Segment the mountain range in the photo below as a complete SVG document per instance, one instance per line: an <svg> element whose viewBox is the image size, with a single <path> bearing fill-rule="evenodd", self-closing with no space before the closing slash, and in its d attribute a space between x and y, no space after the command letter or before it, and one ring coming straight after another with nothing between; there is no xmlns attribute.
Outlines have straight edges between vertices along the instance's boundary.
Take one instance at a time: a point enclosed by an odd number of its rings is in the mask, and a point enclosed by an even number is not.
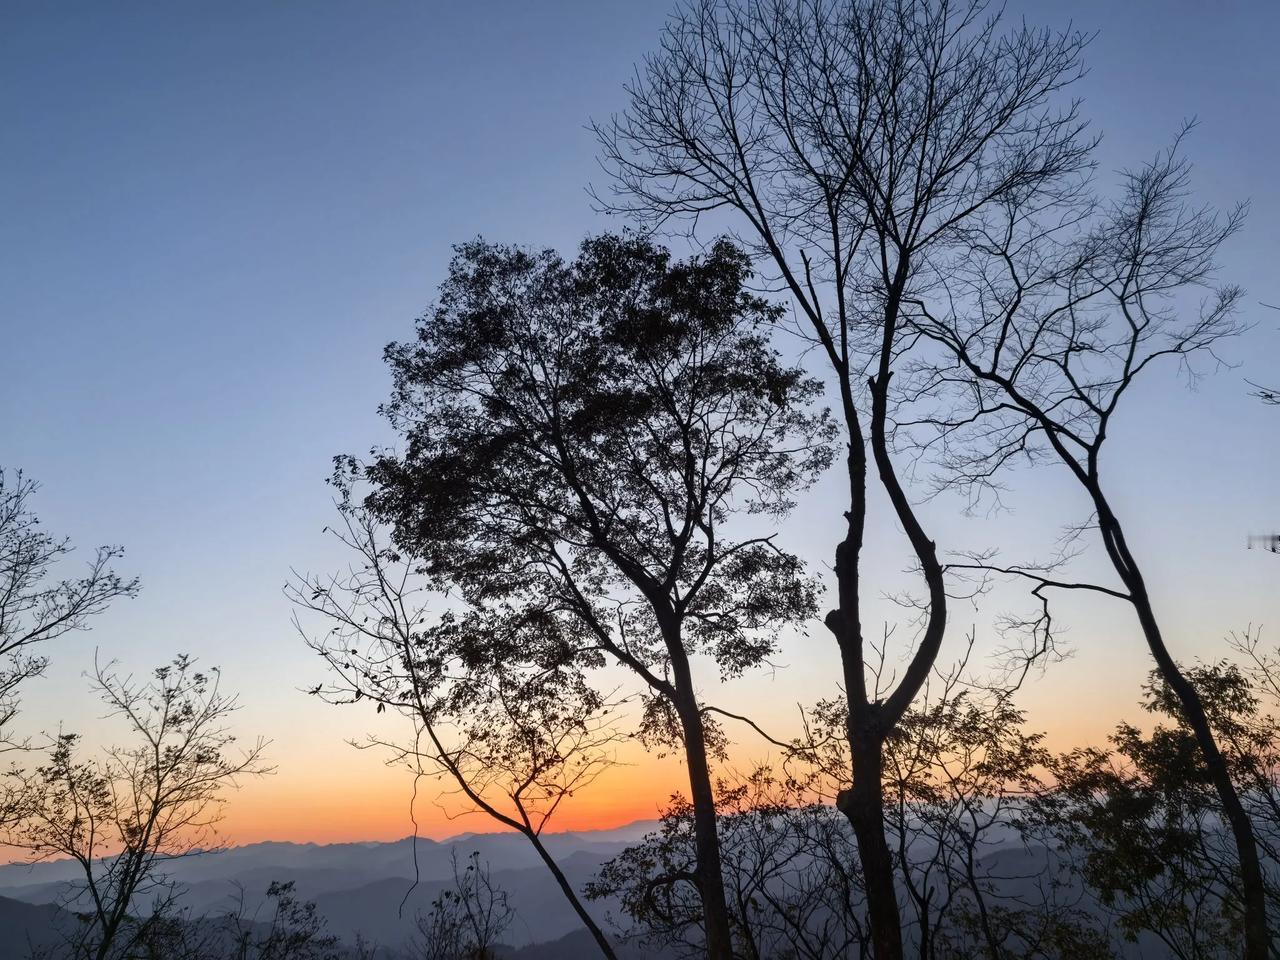
<svg viewBox="0 0 1280 960"><path fill-rule="evenodd" d="M453 886L454 857L463 866L474 852L487 865L494 885L505 892L516 917L502 939L514 949L510 956L522 960L594 956L595 947L527 840L516 833L469 833L439 841L411 837L396 841L328 844L264 842L206 852L165 862L164 873L182 889L182 904L194 916L219 915L237 908L241 896L249 917L261 909L271 882L292 882L298 899L314 902L329 931L350 944L359 939L395 950L413 934L416 920L443 891ZM0 960L26 956L25 944L47 944L60 911L80 908L75 897L79 866L72 861L0 864L0 928L9 931L9 948L0 948ZM615 829L544 835L544 842L571 882L579 889L608 860L658 826L655 821L641 821ZM613 904L602 902L587 904L598 921L604 923ZM137 909L145 911L150 905L142 898Z"/></svg>

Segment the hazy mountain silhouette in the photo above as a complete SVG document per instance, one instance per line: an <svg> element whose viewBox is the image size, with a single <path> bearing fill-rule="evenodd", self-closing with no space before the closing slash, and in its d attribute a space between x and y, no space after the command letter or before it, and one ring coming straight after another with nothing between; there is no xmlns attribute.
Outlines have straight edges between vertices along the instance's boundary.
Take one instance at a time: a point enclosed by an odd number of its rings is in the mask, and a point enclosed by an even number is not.
<svg viewBox="0 0 1280 960"><path fill-rule="evenodd" d="M5 897L0 897L0 949L0 960L23 960L34 950L51 947L59 941L59 930L63 929L62 922L74 920L57 906L50 904L33 904Z"/></svg>
<svg viewBox="0 0 1280 960"><path fill-rule="evenodd" d="M166 872L183 887L182 905L194 916L216 917L232 910L242 889L249 916L262 905L270 881L293 881L298 898L315 902L329 932L352 944L358 936L383 948L378 956L390 958L413 935L416 916L429 910L433 900L453 885L453 853L462 863L475 851L487 862L495 885L505 891L516 918L503 936L502 960L574 960L598 957L599 950L523 837L515 834L465 834L442 841L406 839L387 843L303 844L272 842L251 844L173 861ZM0 960L18 960L28 955L28 941L37 946L52 944L79 905L71 899L74 864L63 862L0 865L0 929L6 932ZM572 884L581 889L603 863L658 826L650 820L611 830L547 835L546 842ZM1008 878L1007 895L1045 873L1047 850L1013 842L992 848L982 860L999 864L999 874ZM619 943L618 954L622 960L666 960L674 954ZM601 924L618 905L607 901L587 904ZM1135 944L1132 955L1139 956L1143 949ZM139 911L150 905L143 899Z"/></svg>
<svg viewBox="0 0 1280 960"><path fill-rule="evenodd" d="M182 905L196 915L216 915L231 910L242 890L249 911L259 908L271 881L293 881L298 898L315 902L330 932L351 943L358 934L378 944L397 946L411 936L417 915L428 911L433 900L453 884L453 854L462 862L475 851L488 862L494 882L506 891L517 916L504 938L514 949L564 939L559 956L573 957L580 923L524 837L514 834L469 833L442 841L407 838L399 841L331 844L263 842L178 859L166 864L165 873L183 888ZM75 911L77 866L68 860L33 864L0 864L0 895L17 910L45 910L47 915L32 914L31 924L45 930L52 929L54 904ZM658 825L647 820L615 829L546 835L545 842L575 886L581 887L605 862ZM603 920L612 903L591 904L592 913ZM597 949L588 937L582 941L582 956L592 956ZM144 912L150 904L142 897L135 908ZM522 948L511 955L524 958Z"/></svg>

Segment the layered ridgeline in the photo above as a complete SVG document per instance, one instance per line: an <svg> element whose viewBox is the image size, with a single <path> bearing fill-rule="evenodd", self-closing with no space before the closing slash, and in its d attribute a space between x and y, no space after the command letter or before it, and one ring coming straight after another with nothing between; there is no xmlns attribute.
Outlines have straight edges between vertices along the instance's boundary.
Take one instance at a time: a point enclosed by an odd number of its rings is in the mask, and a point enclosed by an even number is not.
<svg viewBox="0 0 1280 960"><path fill-rule="evenodd" d="M333 938L323 949L297 950L296 956L329 960L407 960L425 955L413 943L422 939L419 924L458 883L458 870L480 863L509 918L491 952L504 960L573 960L596 957L599 949L554 885L529 844L519 834L469 834L438 841L413 837L396 841L328 844L264 842L193 855L166 863L167 885L140 899L135 914L146 917L159 890L178 893L176 916L200 938L225 946L237 933L267 940L279 903L267 892L286 884L289 898L300 906L314 905L318 934ZM0 864L0 919L7 934L0 943L0 960L56 956L85 905L76 865L69 861ZM580 891L626 850L643 851L662 825L654 821L642 821L615 829L546 835L545 842ZM1031 843L1012 832L987 840L981 871L1001 878L1004 896L1032 899L1047 876L1062 877L1049 847ZM618 955L626 960L671 960L688 954L678 948L619 938ZM623 911L618 899L606 896L588 901L596 920L616 934ZM1055 894L1063 907L1091 912L1080 887L1069 882ZM797 875L822 872L808 853L788 858ZM1125 944L1117 956L1142 956L1143 943ZM929 849L912 850L912 859L929 860ZM795 881L779 873L771 881L784 886ZM807 922L820 926L828 919L815 914ZM753 816L761 824L775 818Z"/></svg>
<svg viewBox="0 0 1280 960"><path fill-rule="evenodd" d="M418 917L429 914L440 894L455 887L455 864L483 863L494 886L504 894L513 916L501 937L517 958L595 956L596 946L580 935L581 925L559 891L547 881L546 869L526 840L515 834L465 834L442 841L408 837L399 841L327 844L264 842L220 850L170 861L164 871L180 892L179 904L189 919L224 917L234 913L249 923L265 924L273 908L267 894L272 884L293 883L291 894L300 902L313 902L327 932L348 945L361 940L379 946L378 956L395 957L415 933ZM83 872L71 860L39 863L0 865L0 913L7 934L0 946L0 960L16 960L55 943L81 906ZM611 830L550 834L545 839L571 880L580 888L608 861L656 827L655 822L640 822ZM603 901L591 905L602 921L616 905ZM152 904L147 896L138 898L137 913L145 916Z"/></svg>

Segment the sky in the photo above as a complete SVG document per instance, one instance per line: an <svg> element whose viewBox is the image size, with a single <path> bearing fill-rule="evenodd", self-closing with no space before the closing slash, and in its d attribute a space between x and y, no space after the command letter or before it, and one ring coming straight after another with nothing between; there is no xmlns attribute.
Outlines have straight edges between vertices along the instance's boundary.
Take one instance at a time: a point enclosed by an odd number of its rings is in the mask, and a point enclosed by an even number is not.
<svg viewBox="0 0 1280 960"><path fill-rule="evenodd" d="M588 233L623 226L592 211L586 185L603 182L587 122L623 107L622 84L657 36L670 2L390 2L46 3L0 2L0 465L23 468L43 484L36 506L47 528L82 545L124 544L120 569L143 580L139 599L119 603L88 632L59 642L48 676L28 686L23 723L31 730L73 729L108 738L83 676L95 653L141 672L184 650L221 669L242 700L237 729L269 738L276 774L244 786L230 804L224 830L232 841L389 839L411 833L409 776L345 742L394 721L365 710L329 708L300 692L325 676L296 633L281 588L292 569L326 572L342 563L321 532L332 514L326 478L331 457L390 439L375 410L390 386L380 355L386 342L408 336L446 270L451 245L475 237L569 250ZM1186 391L1171 373L1148 383L1121 420L1106 467L1179 657L1218 657L1225 633L1261 624L1280 642L1280 557L1244 549L1246 533L1280 530L1279 413L1249 399L1244 379L1280 381L1280 318L1258 302L1280 303L1280 190L1273 177L1280 150L1280 61L1274 56L1280 6L1267 0L1022 1L1008 8L1032 22L1098 31L1078 93L1103 140L1100 177L1153 155L1189 117L1200 121L1188 144L1199 199L1219 205L1249 199L1250 220L1224 252L1225 278L1244 285L1255 330L1227 352L1239 364ZM1060 745L1099 739L1132 708L1148 662L1125 610L1075 598L1064 610L1074 656L1031 684L1023 700L1033 722ZM1085 514L1079 495L1054 469L1018 474L1007 515L960 517L953 501L923 507L941 545L1007 545L1012 560L1043 554L1058 527ZM836 661L826 636L790 637L776 668L707 694L728 708L750 704L765 723L785 733L799 703L827 691ZM629 751L624 764L566 810L561 827L606 826L655 815L682 775L678 764ZM832 476L804 497L784 540L819 570L829 561L840 488ZM892 524L872 523L868 577L892 590L906 555ZM415 811L419 830L434 837L486 825L448 820L427 788ZM736 763L757 757L748 743Z"/></svg>

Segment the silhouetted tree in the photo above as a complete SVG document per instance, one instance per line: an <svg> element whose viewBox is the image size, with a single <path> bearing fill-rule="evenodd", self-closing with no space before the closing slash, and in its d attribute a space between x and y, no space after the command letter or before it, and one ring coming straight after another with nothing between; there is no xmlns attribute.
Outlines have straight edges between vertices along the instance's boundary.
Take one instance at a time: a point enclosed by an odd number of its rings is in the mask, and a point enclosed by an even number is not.
<svg viewBox="0 0 1280 960"><path fill-rule="evenodd" d="M911 918L904 926L921 957L1052 958L1058 956L1108 956L1105 938L1080 906L1078 884L1072 892L1073 864L1049 853L1043 829L1027 819L1028 805L1052 787L1041 776L1052 755L1042 746L1042 734L1026 731L1025 716L1013 701L1022 675L979 682L968 675L973 636L965 656L946 673L938 670L886 742L884 767L885 827ZM842 729L846 714L840 701L823 701L807 715L804 736L794 743L787 763L793 777L818 796L829 797L848 770L848 743ZM1021 853L1021 865L1011 866L1010 853ZM873 676L880 672L880 644Z"/></svg>
<svg viewBox="0 0 1280 960"><path fill-rule="evenodd" d="M418 916L417 932L410 949L413 960L495 960L494 949L515 917L504 891L493 882L487 863L481 861L478 852L473 852L467 859L465 867L460 867L455 849L451 854L453 885L438 896L426 915Z"/></svg>
<svg viewBox="0 0 1280 960"><path fill-rule="evenodd" d="M1125 174L1121 195L1112 203L1097 202L1086 192L1051 203L1016 196L971 227L971 243L986 256L954 264L935 292L912 298L910 327L944 352L941 363L928 362L918 388L921 398L955 398L956 407L923 415L920 421L937 428L934 442L946 469L946 481L973 490L989 486L1003 467L1015 461L1049 459L1062 463L1088 496L1094 514L1079 530L1096 529L1121 585L1117 588L1057 580L1052 569L999 568L1035 582L1048 626L1048 592L1059 589L1090 590L1130 604L1160 674L1196 736L1205 769L1234 835L1244 902L1247 956L1262 960L1270 944L1263 880L1252 824L1214 734L1207 705L1169 652L1144 575L1106 483L1102 455L1122 402L1138 380L1164 360L1176 360L1191 377L1197 357L1215 358L1215 348L1242 329L1236 313L1240 289L1215 282L1217 252L1242 223L1243 207L1223 215L1188 202L1189 168L1175 146L1146 165Z"/></svg>
<svg viewBox="0 0 1280 960"><path fill-rule="evenodd" d="M917 336L906 324L905 305L970 254L971 225L1013 200L1035 204L1063 191L1066 179L1087 169L1089 145L1073 105L1056 111L1050 98L1079 76L1084 37L1016 27L1006 32L983 0L854 0L696 0L677 12L631 86L625 112L596 128L615 191L602 205L658 225L678 218L730 220L752 252L771 265L837 385L847 441L848 504L835 560L838 603L825 620L841 652L852 780L837 802L857 831L877 958L897 960L903 953L891 854L883 832L882 766L884 745L925 681L942 645L947 606L942 565L894 462L890 444L894 370ZM875 477L912 549L927 596L919 601L920 632L916 648L895 686L880 695L867 689L860 566L867 512L868 450Z"/></svg>
<svg viewBox="0 0 1280 960"><path fill-rule="evenodd" d="M1097 921L1070 856L1054 848L1054 834L1034 812L1051 785L1040 778L1052 759L1011 701L1012 692L961 682L962 663L910 710L887 743L885 757L886 831L892 839L895 870L913 917L903 932L912 953L925 958L981 957L990 960L1054 960L1066 956L1101 960L1114 956L1106 929ZM721 838L736 955L749 959L872 957L865 890L855 867L856 839L849 823L825 801L849 769L842 703L820 704L808 717L805 736L790 752L781 779L764 767L739 782L720 782L718 793ZM696 956L701 946L700 913L694 900L674 879L689 870L694 858L689 803L677 797L663 816L662 828L608 863L588 889L593 897L617 897L641 940Z"/></svg>
<svg viewBox="0 0 1280 960"><path fill-rule="evenodd" d="M731 955L710 768L718 736L700 701L693 658L705 655L726 679L757 665L773 650L780 626L813 616L816 592L797 559L778 548L768 527L830 460L826 420L809 409L819 384L782 362L767 340L778 309L746 291L750 273L747 257L727 242L718 243L702 258L674 264L665 250L637 237L603 237L584 242L576 261L477 242L459 248L435 310L419 323L417 340L387 348L396 388L385 411L404 442L403 454L379 453L366 472L376 491L365 501L374 514L394 527L395 545L430 577L446 581L483 614L494 642L518 641L504 656L520 659L522 631L532 622L562 639L566 654L585 670L613 662L628 669L645 684L647 735L679 743L688 769L698 845L696 882L705 917L709 955L722 960Z"/></svg>
<svg viewBox="0 0 1280 960"><path fill-rule="evenodd" d="M294 882L273 882L266 891L270 914L264 923L257 915L249 916L242 891L235 910L226 920L233 936L230 948L221 954L228 960L341 960L350 954L341 947L337 937L325 932L325 920L318 912L313 902L299 900L294 891Z"/></svg>
<svg viewBox="0 0 1280 960"><path fill-rule="evenodd" d="M334 678L310 691L336 704L367 701L410 720L414 734L406 741L375 737L367 744L389 749L394 762L406 762L416 774L444 778L449 791L466 799L465 812L480 812L526 837L607 959L614 957L614 950L541 838L561 803L591 783L613 763L612 747L620 737L609 716L617 705L586 684L576 664L575 645L567 642L555 620L486 615L484 610L429 612L433 593L408 559L389 547L377 522L352 494L354 465L344 461L335 476L341 525L331 532L356 559L345 575L294 579L285 591L298 607L322 615L329 629L308 637L308 644L324 658Z"/></svg>
<svg viewBox="0 0 1280 960"><path fill-rule="evenodd" d="M1142 707L1159 719L1149 731L1122 722L1110 739L1110 749L1081 748L1056 758L1051 768L1059 787L1037 803L1037 818L1054 830L1103 908L1115 914L1124 938L1135 942L1152 934L1170 957L1211 958L1238 956L1246 919L1241 909L1237 852L1228 824L1224 826L1218 794L1204 767L1197 736L1186 719L1181 702L1158 671L1151 672ZM1226 661L1193 667L1184 674L1197 690L1219 739L1228 768L1242 785L1264 857L1268 901L1273 911L1280 903L1275 880L1280 863L1280 757L1275 714L1274 656L1263 654L1255 639L1245 638L1257 660L1245 667Z"/></svg>
<svg viewBox="0 0 1280 960"><path fill-rule="evenodd" d="M81 578L57 579L56 566L74 551L68 539L58 539L43 531L30 503L39 486L20 471L0 469L0 748L20 746L7 727L18 709L17 692L21 682L43 673L48 659L35 651L46 642L87 627L91 618L104 611L115 598L136 596L139 581L122 579L110 566L123 552L117 547L99 547ZM0 806L0 823L5 811Z"/></svg>
<svg viewBox="0 0 1280 960"><path fill-rule="evenodd" d="M325 931L326 923L313 902L299 900L293 882L270 882L265 892L265 900L251 909L244 887L238 885L233 909L219 914L197 914L174 896L161 897L137 923L137 933L126 955L132 960L320 960L361 960L373 954L362 942L351 948L341 943L338 937ZM72 934L65 949L53 948L31 960L67 960L83 956L82 938Z"/></svg>
<svg viewBox="0 0 1280 960"><path fill-rule="evenodd" d="M985 690L961 683L958 673L941 678L939 692L927 691L919 706L908 712L886 753L886 790L892 801L887 819L904 886L915 915L915 935L922 955L1015 960L1109 957L1106 940L1069 887L1074 865L1050 853L1038 832L1027 827L1026 806L1050 787L1040 777L1049 757L1039 733L1026 732L1024 715L1006 691Z"/></svg>
<svg viewBox="0 0 1280 960"><path fill-rule="evenodd" d="M861 878L851 866L856 854L848 822L826 803L814 803L800 784L763 766L740 780L718 782L717 796L721 839L735 956L753 960L816 959L870 956L865 897ZM661 947L689 958L705 954L702 913L695 894L682 879L690 876L697 862L692 809L686 798L676 796L664 812L660 829L606 863L587 889L594 898L617 898L628 922L630 935L643 947Z"/></svg>
<svg viewBox="0 0 1280 960"><path fill-rule="evenodd" d="M162 924L172 922L176 892L164 874L164 862L217 847L216 827L224 792L243 776L263 773L263 742L238 751L226 723L238 702L220 690L218 671L198 672L192 659L182 656L155 671L145 685L114 673L110 665L96 669L94 686L114 716L123 720L132 736L130 744L108 748L100 757L80 759L77 734L59 734L50 747L46 761L27 777L23 818L6 831L5 842L28 852L34 860L68 857L79 866L83 878L73 884L67 902L84 915L84 925L74 936L73 956L87 960L129 957ZM142 899L151 901L144 915Z"/></svg>

